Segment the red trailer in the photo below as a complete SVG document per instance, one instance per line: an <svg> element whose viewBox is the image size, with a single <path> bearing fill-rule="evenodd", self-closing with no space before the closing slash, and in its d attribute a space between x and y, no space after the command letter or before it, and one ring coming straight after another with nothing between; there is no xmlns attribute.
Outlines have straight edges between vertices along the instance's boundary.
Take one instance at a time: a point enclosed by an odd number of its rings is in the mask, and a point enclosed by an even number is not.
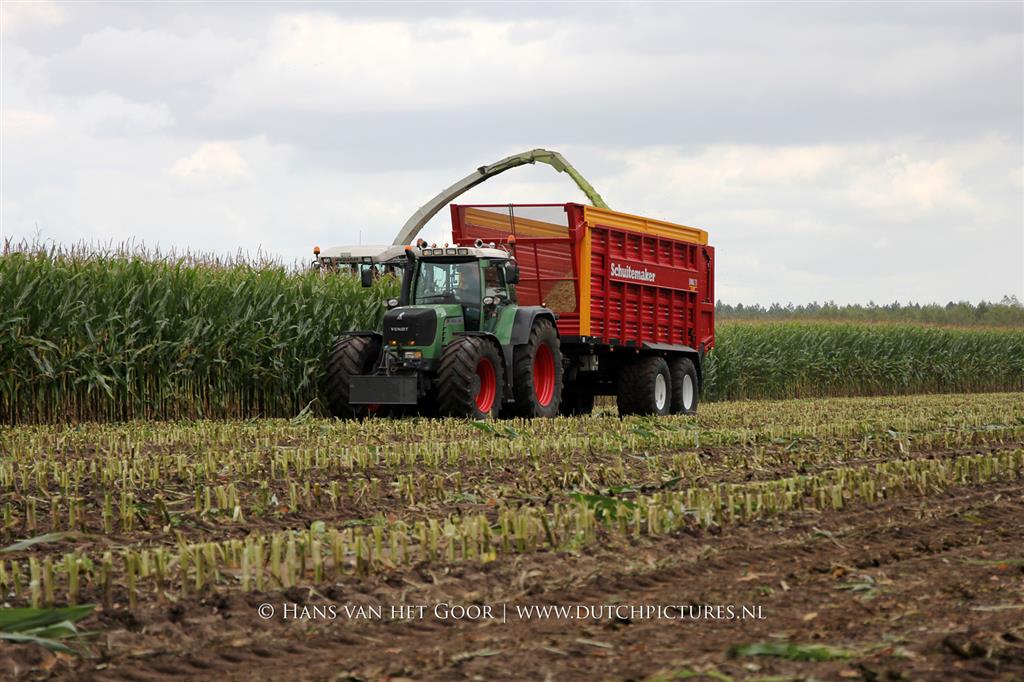
<svg viewBox="0 0 1024 682"><path fill-rule="evenodd" d="M590 411L595 394L617 395L620 413L693 413L696 407L704 354L714 346L714 253L705 230L574 203L561 204L501 205L452 205L453 238L458 245L467 246L482 243L511 244L521 274L515 290L520 306L541 305L556 313L564 366L562 412L570 414Z"/></svg>

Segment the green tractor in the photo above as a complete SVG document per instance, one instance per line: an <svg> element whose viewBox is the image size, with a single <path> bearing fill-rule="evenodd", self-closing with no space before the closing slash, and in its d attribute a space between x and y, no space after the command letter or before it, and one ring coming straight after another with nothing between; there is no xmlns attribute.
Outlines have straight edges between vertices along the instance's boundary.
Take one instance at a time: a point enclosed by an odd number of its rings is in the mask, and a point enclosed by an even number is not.
<svg viewBox="0 0 1024 682"><path fill-rule="evenodd" d="M439 248L407 247L400 299L391 299L383 319L383 332L351 331L339 339L330 352L325 380L329 411L338 418L358 418L413 413L483 419L501 416L548 417L558 416L563 382L563 366L555 315L550 309L541 306L519 307L515 293L520 271L511 252L478 241L474 247L460 246Z"/></svg>

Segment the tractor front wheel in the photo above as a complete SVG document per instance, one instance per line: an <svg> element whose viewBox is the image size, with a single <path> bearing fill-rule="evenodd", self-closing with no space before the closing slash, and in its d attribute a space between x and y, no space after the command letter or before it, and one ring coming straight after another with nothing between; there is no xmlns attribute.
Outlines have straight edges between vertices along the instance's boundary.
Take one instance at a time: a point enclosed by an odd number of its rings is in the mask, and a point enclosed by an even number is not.
<svg viewBox="0 0 1024 682"><path fill-rule="evenodd" d="M501 407L503 379L501 359L498 351L492 343L482 337L464 336L455 338L443 351L438 375L438 407L442 415L483 419L496 417Z"/></svg>
<svg viewBox="0 0 1024 682"><path fill-rule="evenodd" d="M329 354L326 375L324 379L324 391L329 411L334 417L342 419L362 418L378 412L378 406L370 405L351 405L349 401L350 395L350 381L353 376L364 375L372 372L381 350L379 338L370 336L345 336L337 341Z"/></svg>

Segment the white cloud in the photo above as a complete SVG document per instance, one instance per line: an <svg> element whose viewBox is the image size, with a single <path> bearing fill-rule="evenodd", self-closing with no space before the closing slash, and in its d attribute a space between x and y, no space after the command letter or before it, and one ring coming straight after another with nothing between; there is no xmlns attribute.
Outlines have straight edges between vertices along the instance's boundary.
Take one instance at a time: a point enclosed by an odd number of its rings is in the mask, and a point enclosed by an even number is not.
<svg viewBox="0 0 1024 682"><path fill-rule="evenodd" d="M5 136L27 136L36 135L46 132L52 128L55 120L52 114L27 110L5 109L0 112L0 128Z"/></svg>
<svg viewBox="0 0 1024 682"><path fill-rule="evenodd" d="M1016 291L1021 280L1020 241L1022 232L1021 193L1003 180L1019 165L1019 157L1008 140L988 135L960 143L898 139L816 147L714 145L694 150L664 147L642 148L614 154L625 170L593 179L598 188L615 188L604 195L614 207L707 228L718 251L719 294L723 299L763 302L835 299L841 301L909 299L924 301L982 297L981 290ZM986 272L978 281L955 283L942 275L948 262Z"/></svg>
<svg viewBox="0 0 1024 682"><path fill-rule="evenodd" d="M915 91L926 88L946 91L951 98L957 97L959 86L992 72L1020 56L1021 40L1019 35L1008 34L952 45L947 41L934 40L920 45L905 45L887 55L886 59L878 61L861 60L855 69L862 77L841 81L844 88L857 95L885 94L898 100Z"/></svg>
<svg viewBox="0 0 1024 682"><path fill-rule="evenodd" d="M58 5L50 0L35 0L31 1L23 0L8 0L0 4L0 33L13 34L38 26L53 26L63 23L67 18L66 12Z"/></svg>
<svg viewBox="0 0 1024 682"><path fill-rule="evenodd" d="M526 86L553 65L548 48L531 36L531 25L462 20L429 21L419 28L404 22L348 21L325 13L285 14L274 19L258 56L231 75L215 95L209 109L220 116L249 108L276 108L285 103L292 109L356 112L425 109L446 106L455 101L473 101L485 109L497 95L503 100L522 96Z"/></svg>
<svg viewBox="0 0 1024 682"><path fill-rule="evenodd" d="M205 189L221 188L233 186L248 180L251 174L250 167L243 157L227 142L211 142L203 144L191 154L175 161L169 170L170 175L183 181L192 186Z"/></svg>
<svg viewBox="0 0 1024 682"><path fill-rule="evenodd" d="M108 90L112 88L132 99L157 99L166 101L197 92L204 93L215 89L226 76L245 62L256 57L258 48L254 40L241 40L202 29L184 35L175 33L171 27L133 28L107 27L85 34L76 44L54 56L48 64L52 79L66 91L78 93Z"/></svg>
<svg viewBox="0 0 1024 682"><path fill-rule="evenodd" d="M863 206L874 209L928 210L945 205L959 206L972 208L978 205L977 199L963 187L950 160L945 158L913 160L905 154L899 154L861 172L853 181L849 191L852 198Z"/></svg>
<svg viewBox="0 0 1024 682"><path fill-rule="evenodd" d="M149 104L132 101L116 94L104 92L79 99L73 102L65 101L62 114L70 128L82 127L94 133L105 136L125 136L156 133L172 125L174 120L167 106L163 103Z"/></svg>

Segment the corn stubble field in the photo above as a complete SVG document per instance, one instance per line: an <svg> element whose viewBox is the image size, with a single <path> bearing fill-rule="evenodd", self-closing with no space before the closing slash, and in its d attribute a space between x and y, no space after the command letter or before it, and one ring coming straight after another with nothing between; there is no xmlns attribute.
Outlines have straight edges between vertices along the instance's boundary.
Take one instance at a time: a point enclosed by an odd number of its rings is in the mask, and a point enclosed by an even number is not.
<svg viewBox="0 0 1024 682"><path fill-rule="evenodd" d="M1020 679L1024 666L1024 392L884 396L888 393L1021 390L1024 331L789 323L723 325L698 416L621 419L607 406L590 417L536 421L380 420L341 422L318 417L316 373L332 327L372 324L390 283L364 294L349 279L290 274L271 268L83 257L41 257L0 257L1 328L0 451L0 589L7 607L49 609L50 621L12 631L7 610L0 610L0 678L165 679L180 677L354 679L951 679ZM619 604L760 607L761 619L542 618L462 619L432 612L436 604L514 607ZM284 602L337 615L332 619L283 619ZM428 605L424 618L396 618L392 606ZM266 620L256 611L265 602L278 607Z"/></svg>

